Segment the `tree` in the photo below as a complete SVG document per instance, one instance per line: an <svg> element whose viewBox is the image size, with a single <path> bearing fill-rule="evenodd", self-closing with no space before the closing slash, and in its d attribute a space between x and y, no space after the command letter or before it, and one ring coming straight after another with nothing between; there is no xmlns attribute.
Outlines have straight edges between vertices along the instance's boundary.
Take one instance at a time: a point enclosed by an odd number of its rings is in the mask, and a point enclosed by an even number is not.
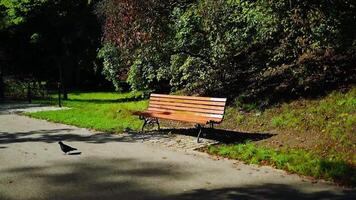
<svg viewBox="0 0 356 200"><path fill-rule="evenodd" d="M104 63L103 74L117 86L122 80L127 79L133 89L148 89L155 88L159 91L169 89L169 78L167 69L170 61L170 53L172 50L170 43L172 35L170 27L170 15L175 6L183 7L194 1L188 0L181 0L177 1L169 0L149 0L145 1L135 0L102 0L97 7L97 12L102 19L103 27L103 36L104 42L102 50L99 53L99 57L103 59ZM113 59L115 53L117 58Z"/></svg>
<svg viewBox="0 0 356 200"><path fill-rule="evenodd" d="M355 54L356 34L355 29L349 28L356 26L356 4L352 1L285 1L281 0L275 1L260 0L252 1L203 0L197 1L164 1L154 0L144 1L106 0L98 7L104 19L104 44L111 46L110 58L104 59L104 65L111 66L103 71L114 83L120 76L120 69L126 68L129 72L127 80L133 89L163 90L167 89L173 91L182 90L187 93L195 94L221 96L247 101L260 101L265 104L270 104L283 98L298 97L302 95L318 95L327 90L350 84L356 80L353 64L356 60ZM105 58L104 52L101 56Z"/></svg>
<svg viewBox="0 0 356 200"><path fill-rule="evenodd" d="M96 17L93 12L93 7L95 2L89 2L86 0L52 0L54 1L34 0L12 1L2 0L2 4L6 9L6 33L9 38L7 52L14 58L22 58L9 61L12 73L30 74L36 79L52 81L58 81L62 83L65 99L67 96L67 88L76 84L78 85L85 81L80 77L90 76L93 77L94 72L93 63L96 58L96 51L97 47L100 43L100 26Z"/></svg>

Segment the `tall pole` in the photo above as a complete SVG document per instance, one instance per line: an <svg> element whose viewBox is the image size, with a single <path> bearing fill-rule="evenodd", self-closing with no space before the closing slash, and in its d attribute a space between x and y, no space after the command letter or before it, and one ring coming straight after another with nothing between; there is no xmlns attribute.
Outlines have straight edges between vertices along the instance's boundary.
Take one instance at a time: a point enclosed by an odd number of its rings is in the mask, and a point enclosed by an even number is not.
<svg viewBox="0 0 356 200"><path fill-rule="evenodd" d="M58 106L61 107L62 107L61 102L61 83L59 82L57 83L58 91Z"/></svg>
<svg viewBox="0 0 356 200"><path fill-rule="evenodd" d="M27 89L27 93L28 103L32 103L32 100L31 95L32 97L31 90L31 82L29 79Z"/></svg>
<svg viewBox="0 0 356 200"><path fill-rule="evenodd" d="M58 90L58 106L61 107L62 107L61 102L62 82L62 67L60 63L59 65L59 75Z"/></svg>
<svg viewBox="0 0 356 200"><path fill-rule="evenodd" d="M0 101L4 100L4 95L5 97L4 92L4 85L3 74L3 70L1 64L0 66Z"/></svg>

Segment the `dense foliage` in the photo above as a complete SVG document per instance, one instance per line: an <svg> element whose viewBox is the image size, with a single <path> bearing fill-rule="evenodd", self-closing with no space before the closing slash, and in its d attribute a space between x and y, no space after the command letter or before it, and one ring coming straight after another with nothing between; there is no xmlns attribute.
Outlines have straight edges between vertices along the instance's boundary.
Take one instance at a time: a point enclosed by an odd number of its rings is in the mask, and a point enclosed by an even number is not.
<svg viewBox="0 0 356 200"><path fill-rule="evenodd" d="M19 79L29 79L43 81L61 82L64 90L71 87L91 86L104 79L97 78L93 69L93 63L96 59L97 49L100 43L100 26L97 18L93 11L94 2L85 0L0 0L0 76L14 76Z"/></svg>
<svg viewBox="0 0 356 200"><path fill-rule="evenodd" d="M238 101L259 99L268 104L284 97L319 94L323 91L351 83L355 81L356 29L356 3L352 1L301 1L297 0L285 1L280 0L276 1L259 0L251 1L229 0L170 1L156 0L139 1L117 0L103 0L97 7L97 11L103 20L103 38L105 44L100 54L105 63L104 74L114 83L127 78L124 72L129 71L127 80L133 89L146 89L162 91L175 91L182 90L188 93L219 96L238 97ZM109 44L111 51L105 51ZM113 59L113 51L117 58Z"/></svg>

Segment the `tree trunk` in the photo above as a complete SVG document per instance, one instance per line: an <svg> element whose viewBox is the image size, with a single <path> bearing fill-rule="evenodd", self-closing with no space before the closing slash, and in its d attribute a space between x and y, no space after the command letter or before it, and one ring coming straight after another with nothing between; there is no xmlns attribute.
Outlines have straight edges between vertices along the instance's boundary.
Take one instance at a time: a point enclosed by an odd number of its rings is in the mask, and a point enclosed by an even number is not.
<svg viewBox="0 0 356 200"><path fill-rule="evenodd" d="M27 95L28 103L32 103L32 93L31 88L32 90L31 85L31 81L29 80L27 84Z"/></svg>
<svg viewBox="0 0 356 200"><path fill-rule="evenodd" d="M65 58L63 58L64 64L63 66L62 64L62 84L63 100L68 100L68 83L70 82L68 76L73 72L71 72L69 67L70 65L70 61L69 59L71 58L68 46L65 43Z"/></svg>
<svg viewBox="0 0 356 200"><path fill-rule="evenodd" d="M68 98L68 92L66 86L64 75L65 73L64 74L64 69L62 65L62 63L60 63L59 66L59 80L61 88L61 92L63 95L63 100L67 100Z"/></svg>
<svg viewBox="0 0 356 200"><path fill-rule="evenodd" d="M4 92L4 87L3 72L1 65L0 68L0 101L4 100L4 95L5 97Z"/></svg>
<svg viewBox="0 0 356 200"><path fill-rule="evenodd" d="M68 91L66 86L63 82L62 86L63 96L63 100L68 100Z"/></svg>

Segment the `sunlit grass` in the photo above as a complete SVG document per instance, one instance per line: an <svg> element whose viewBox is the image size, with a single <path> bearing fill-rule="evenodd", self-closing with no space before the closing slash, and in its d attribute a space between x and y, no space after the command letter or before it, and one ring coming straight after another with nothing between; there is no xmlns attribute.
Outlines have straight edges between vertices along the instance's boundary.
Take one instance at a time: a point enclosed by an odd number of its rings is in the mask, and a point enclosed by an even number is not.
<svg viewBox="0 0 356 200"><path fill-rule="evenodd" d="M132 116L131 111L144 110L147 106L147 101L143 100L136 100L141 97L141 93L137 92L129 93L116 93L96 92L94 93L70 93L67 100L63 101L63 106L70 108L71 109L56 111L50 111L31 113L27 113L29 116L55 122L63 123L73 125L80 127L90 128L102 131L113 132L121 132L125 129L129 129L138 130L142 123L137 116ZM52 101L47 101L44 103L50 103L55 104L56 102L54 98Z"/></svg>
<svg viewBox="0 0 356 200"><path fill-rule="evenodd" d="M271 165L277 168L302 175L311 176L317 178L321 178L338 182L345 184L352 185L356 185L356 176L354 168L343 160L333 159L324 159L309 152L302 150L289 149L277 150L269 148L259 147L249 142L245 144L227 145L211 146L207 149L209 153L243 161L249 164L267 165Z"/></svg>
<svg viewBox="0 0 356 200"><path fill-rule="evenodd" d="M308 146L308 149L324 155L337 156L342 156L350 162L356 164L356 160L354 154L356 147L356 86L347 92L335 91L324 97L316 99L301 99L290 102L286 102L276 106L268 108L262 111L252 111L247 113L241 112L235 107L228 107L224 120L221 126L227 129L234 129L238 128L240 131L267 132L276 132L279 134L288 133L285 139L294 140L294 143L298 143L295 138L302 136L307 140L318 137L318 141L313 145L319 146L317 150L314 146Z"/></svg>

